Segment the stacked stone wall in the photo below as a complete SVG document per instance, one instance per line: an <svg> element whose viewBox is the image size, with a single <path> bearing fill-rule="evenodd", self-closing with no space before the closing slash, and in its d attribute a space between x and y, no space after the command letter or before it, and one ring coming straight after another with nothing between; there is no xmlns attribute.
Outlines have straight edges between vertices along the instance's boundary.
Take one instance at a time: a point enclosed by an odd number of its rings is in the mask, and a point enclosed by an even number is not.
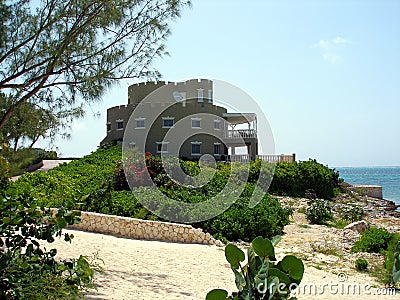
<svg viewBox="0 0 400 300"><path fill-rule="evenodd" d="M193 243L213 245L223 246L222 242L213 238L210 234L202 231L202 229L196 229L190 225L146 220L137 219L89 212L81 212L81 222L67 228L106 234L110 234L137 239L155 240L162 241L188 243Z"/></svg>

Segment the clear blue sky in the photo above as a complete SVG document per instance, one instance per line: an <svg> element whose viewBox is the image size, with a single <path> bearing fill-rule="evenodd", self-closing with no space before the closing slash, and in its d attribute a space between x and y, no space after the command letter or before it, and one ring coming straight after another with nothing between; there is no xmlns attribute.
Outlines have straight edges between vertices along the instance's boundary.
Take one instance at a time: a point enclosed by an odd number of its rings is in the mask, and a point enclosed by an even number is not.
<svg viewBox="0 0 400 300"><path fill-rule="evenodd" d="M266 114L274 133L277 153L296 153L299 160L314 158L330 166L400 166L400 140L398 132L400 128L400 1L396 0L291 1L193 0L193 7L184 11L181 18L171 25L172 34L166 43L170 56L155 61L153 65L162 73L164 80L177 81L195 78L214 78L229 82L248 92L260 105ZM106 133L106 108L127 103L127 86L135 82L124 81L107 93L100 104L92 107L93 111L102 113L99 118L94 118L90 109L87 116L73 124L72 140L56 141L62 156L82 156L94 150Z"/></svg>

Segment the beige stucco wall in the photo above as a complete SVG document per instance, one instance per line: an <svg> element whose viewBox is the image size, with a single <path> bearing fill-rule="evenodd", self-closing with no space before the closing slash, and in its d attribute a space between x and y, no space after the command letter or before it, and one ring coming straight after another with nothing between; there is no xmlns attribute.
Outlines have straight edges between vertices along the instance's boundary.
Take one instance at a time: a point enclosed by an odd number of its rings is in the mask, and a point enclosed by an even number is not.
<svg viewBox="0 0 400 300"><path fill-rule="evenodd" d="M383 198L382 187L383 186L364 185L354 185L350 187L349 188L349 189L355 192L364 194L368 196L381 199Z"/></svg>

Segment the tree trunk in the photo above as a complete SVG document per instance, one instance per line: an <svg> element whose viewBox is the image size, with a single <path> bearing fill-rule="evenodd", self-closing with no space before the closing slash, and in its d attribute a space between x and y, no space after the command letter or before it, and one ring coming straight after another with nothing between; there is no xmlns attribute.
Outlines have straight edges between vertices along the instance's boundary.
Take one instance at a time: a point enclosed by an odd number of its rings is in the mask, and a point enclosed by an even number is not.
<svg viewBox="0 0 400 300"><path fill-rule="evenodd" d="M17 138L15 138L14 143L14 151L17 151L17 147L19 139L19 137Z"/></svg>
<svg viewBox="0 0 400 300"><path fill-rule="evenodd" d="M29 147L29 149L32 149L33 145L37 142L40 137L40 135L36 136L38 137L35 137Z"/></svg>

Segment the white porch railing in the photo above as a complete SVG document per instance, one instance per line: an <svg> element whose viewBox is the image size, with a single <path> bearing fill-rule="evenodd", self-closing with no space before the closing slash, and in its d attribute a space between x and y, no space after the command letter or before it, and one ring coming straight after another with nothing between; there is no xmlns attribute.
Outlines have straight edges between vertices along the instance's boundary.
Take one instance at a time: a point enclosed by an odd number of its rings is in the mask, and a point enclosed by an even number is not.
<svg viewBox="0 0 400 300"><path fill-rule="evenodd" d="M295 156L294 154L290 155L285 155L281 154L283 155L257 155L257 158L267 162L273 163L286 162L294 162L295 160Z"/></svg>
<svg viewBox="0 0 400 300"><path fill-rule="evenodd" d="M232 162L249 163L250 161L250 156L246 154L242 154L244 155L230 155L230 161Z"/></svg>
<svg viewBox="0 0 400 300"><path fill-rule="evenodd" d="M257 134L256 130L252 129L247 129L249 130L243 129L245 130L225 130L224 133L224 138L232 139L243 138L257 138Z"/></svg>

